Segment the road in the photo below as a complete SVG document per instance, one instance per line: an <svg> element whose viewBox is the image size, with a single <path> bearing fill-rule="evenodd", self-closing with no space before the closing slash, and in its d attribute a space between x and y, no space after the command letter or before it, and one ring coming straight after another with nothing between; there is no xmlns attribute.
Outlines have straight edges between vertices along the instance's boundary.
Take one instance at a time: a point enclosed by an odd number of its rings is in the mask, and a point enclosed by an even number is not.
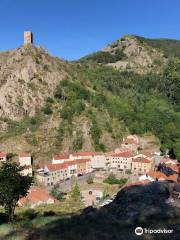
<svg viewBox="0 0 180 240"><path fill-rule="evenodd" d="M90 176L94 177L95 173L88 173L82 176L77 177L73 177L73 178L60 183L59 184L60 191L64 192L68 193L67 192L71 191L72 186L73 186L77 183L79 185L87 181L87 180Z"/></svg>

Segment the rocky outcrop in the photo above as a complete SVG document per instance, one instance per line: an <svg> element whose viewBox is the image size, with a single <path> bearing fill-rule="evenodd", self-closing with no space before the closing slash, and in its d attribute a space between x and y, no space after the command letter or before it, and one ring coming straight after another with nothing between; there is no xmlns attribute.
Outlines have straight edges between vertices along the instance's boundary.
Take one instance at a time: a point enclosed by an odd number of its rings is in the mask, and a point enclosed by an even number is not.
<svg viewBox="0 0 180 240"><path fill-rule="evenodd" d="M110 44L106 47L101 50L104 52L108 52L112 54L115 54L118 49L123 51L123 52L126 56L126 58L124 58L114 63L108 63L108 65L112 66L117 69L122 70L135 71L133 72L140 73L147 73L153 70L160 71L162 66L166 63L167 60L163 57L163 53L160 51L147 45L140 42L136 36L127 35L117 40Z"/></svg>
<svg viewBox="0 0 180 240"><path fill-rule="evenodd" d="M55 88L61 79L65 79L66 73L63 69L63 61L57 59L50 56L46 51L39 47L36 47L32 45L24 46L8 52L0 53L0 118L8 118L14 120L20 120L26 115L32 116L35 115L37 109L44 105L44 103L47 97L52 95Z"/></svg>

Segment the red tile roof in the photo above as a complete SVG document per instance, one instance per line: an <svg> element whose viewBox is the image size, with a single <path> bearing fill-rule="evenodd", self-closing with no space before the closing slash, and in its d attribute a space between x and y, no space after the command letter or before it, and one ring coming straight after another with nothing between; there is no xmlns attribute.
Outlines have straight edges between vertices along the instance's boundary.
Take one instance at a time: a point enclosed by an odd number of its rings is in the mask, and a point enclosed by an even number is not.
<svg viewBox="0 0 180 240"><path fill-rule="evenodd" d="M162 163L169 164L167 163L177 164L178 163L177 160L172 159L168 158L163 158L159 161Z"/></svg>
<svg viewBox="0 0 180 240"><path fill-rule="evenodd" d="M6 157L6 153L2 152L0 152L0 157L2 158Z"/></svg>
<svg viewBox="0 0 180 240"><path fill-rule="evenodd" d="M174 171L178 173L179 173L179 167L175 164L167 164L165 165Z"/></svg>
<svg viewBox="0 0 180 240"><path fill-rule="evenodd" d="M148 157L152 157L154 153L149 150L144 150L140 151L140 154L142 154Z"/></svg>
<svg viewBox="0 0 180 240"><path fill-rule="evenodd" d="M35 204L41 202L45 202L49 200L54 200L54 198L47 193L49 192L45 189L40 188L36 187L31 187L29 191L29 192L26 197L24 197L19 200L19 204L22 205L29 203L30 204Z"/></svg>
<svg viewBox="0 0 180 240"><path fill-rule="evenodd" d="M84 163L89 162L92 160L88 158L84 159L80 159L69 161L67 163L68 166L75 165L80 163Z"/></svg>
<svg viewBox="0 0 180 240"><path fill-rule="evenodd" d="M86 159L80 159L76 160L68 161L65 163L52 164L52 163L47 164L47 169L48 167L49 171L55 171L63 169L68 168L68 166L76 165L82 163L90 162L92 160L88 158Z"/></svg>
<svg viewBox="0 0 180 240"><path fill-rule="evenodd" d="M178 174L174 174L169 176L166 176L164 173L160 172L151 171L147 174L155 180L157 179L160 180L171 180L177 182Z"/></svg>
<svg viewBox="0 0 180 240"><path fill-rule="evenodd" d="M47 169L48 167L49 171L55 171L67 168L69 166L65 163L61 163L57 164L48 163L50 164L47 164Z"/></svg>
<svg viewBox="0 0 180 240"><path fill-rule="evenodd" d="M64 160L69 159L69 155L64 155L56 154L58 155L54 155L53 158L55 160Z"/></svg>
<svg viewBox="0 0 180 240"><path fill-rule="evenodd" d="M80 156L84 157L82 156L90 156L95 154L92 152L74 152L76 153L72 153L72 156L76 157Z"/></svg>
<svg viewBox="0 0 180 240"><path fill-rule="evenodd" d="M151 163L151 161L146 158L142 157L137 157L139 158L134 158L133 157L132 162L145 163Z"/></svg>
<svg viewBox="0 0 180 240"><path fill-rule="evenodd" d="M132 152L133 151L121 151L123 152L114 153L109 156L114 157L122 157L129 158L134 156Z"/></svg>
<svg viewBox="0 0 180 240"><path fill-rule="evenodd" d="M85 159L81 159L75 160L75 162L80 163L92 162L91 161L91 159L87 159L89 158Z"/></svg>
<svg viewBox="0 0 180 240"><path fill-rule="evenodd" d="M165 180L167 176L163 173L158 171L157 172L155 171L150 171L146 174L148 175L155 180L158 179L164 179Z"/></svg>

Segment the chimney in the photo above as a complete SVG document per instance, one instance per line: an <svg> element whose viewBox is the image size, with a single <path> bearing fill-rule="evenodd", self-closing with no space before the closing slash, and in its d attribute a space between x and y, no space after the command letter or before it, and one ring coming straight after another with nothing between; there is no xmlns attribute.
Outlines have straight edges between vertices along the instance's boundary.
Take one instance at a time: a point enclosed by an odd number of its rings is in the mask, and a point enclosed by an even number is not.
<svg viewBox="0 0 180 240"><path fill-rule="evenodd" d="M25 31L24 34L24 45L31 44L33 44L33 35L31 31Z"/></svg>

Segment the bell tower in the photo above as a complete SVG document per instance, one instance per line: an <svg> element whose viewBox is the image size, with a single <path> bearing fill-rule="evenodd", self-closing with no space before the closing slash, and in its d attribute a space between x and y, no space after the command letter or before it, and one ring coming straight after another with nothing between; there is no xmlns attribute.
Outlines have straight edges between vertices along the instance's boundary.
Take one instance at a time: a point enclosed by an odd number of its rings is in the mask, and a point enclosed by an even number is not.
<svg viewBox="0 0 180 240"><path fill-rule="evenodd" d="M31 44L33 44L33 35L31 31L24 31L24 45Z"/></svg>

